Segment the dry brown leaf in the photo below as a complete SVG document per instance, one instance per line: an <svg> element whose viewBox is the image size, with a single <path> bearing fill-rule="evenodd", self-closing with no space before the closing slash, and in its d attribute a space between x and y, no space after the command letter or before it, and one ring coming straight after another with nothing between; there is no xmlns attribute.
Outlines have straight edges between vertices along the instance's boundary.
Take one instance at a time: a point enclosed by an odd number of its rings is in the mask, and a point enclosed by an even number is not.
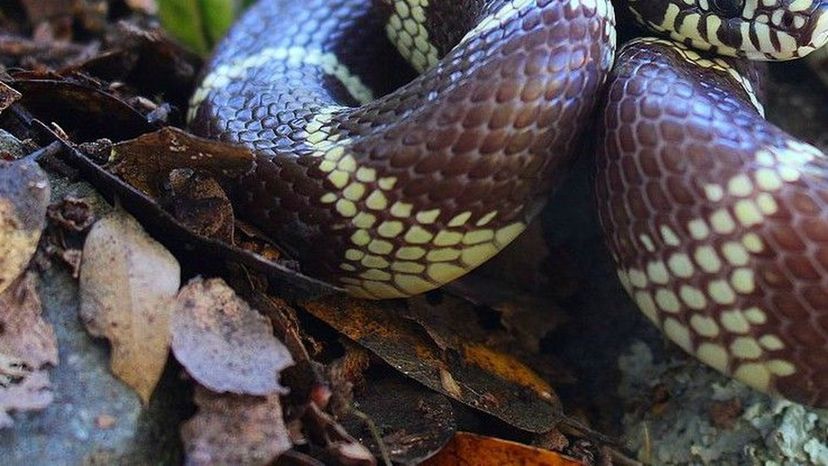
<svg viewBox="0 0 828 466"><path fill-rule="evenodd" d="M67 195L64 199L48 206L47 214L49 219L62 229L69 232L82 232L91 226L96 219L94 209L86 200L77 198Z"/></svg>
<svg viewBox="0 0 828 466"><path fill-rule="evenodd" d="M172 349L177 359L194 379L216 393L230 392L238 394L267 395L284 391L279 382L279 371L294 364L288 349L274 336L271 321L252 308L243 300L221 279L206 280L195 278L182 288L178 296L176 309L172 321Z"/></svg>
<svg viewBox="0 0 828 466"><path fill-rule="evenodd" d="M48 376L45 370L47 365L55 366L58 362L58 352L56 339L52 327L41 318L41 304L36 290L35 277L32 273L21 278L0 295L0 428L11 426L12 421L7 412L14 410L19 411L44 409L53 399Z"/></svg>
<svg viewBox="0 0 828 466"><path fill-rule="evenodd" d="M380 303L344 298L328 298L302 304L307 311L372 352L400 372L423 384L470 406L488 413L520 429L539 433L551 430L562 417L560 403L551 387L531 369L513 356L496 350L479 341L477 337L486 338L486 331L467 326L454 336L434 326L427 330L417 321L409 320L406 310L397 302ZM441 320L447 329L460 329L455 321Z"/></svg>
<svg viewBox="0 0 828 466"><path fill-rule="evenodd" d="M245 148L218 141L201 138L176 128L168 127L155 132L144 134L134 139L118 143L113 148L113 161L112 172L117 174L133 186L154 197L160 197L158 180L164 180L172 170L182 168L207 171L219 178L243 173L252 168L254 159L251 151Z"/></svg>
<svg viewBox="0 0 828 466"><path fill-rule="evenodd" d="M0 429L13 426L13 419L8 415L8 411L29 411L45 409L52 402L54 397L51 389L51 385L47 374L44 370L26 371L25 374L11 379L5 379L5 371L16 368L16 363L5 361L0 356Z"/></svg>
<svg viewBox="0 0 828 466"><path fill-rule="evenodd" d="M195 391L194 400L199 409L196 415L182 426L181 432L186 452L186 464L191 466L212 465L268 465L292 446L284 422L278 394L272 394L266 397L258 397L229 394L218 395L198 386Z"/></svg>
<svg viewBox="0 0 828 466"><path fill-rule="evenodd" d="M47 177L37 164L29 160L11 161L0 160L0 294L24 271L35 251L45 223L47 206L49 201L50 191Z"/></svg>
<svg viewBox="0 0 828 466"><path fill-rule="evenodd" d="M7 109L11 105L15 102L20 99L21 95L19 92L4 83L0 82L0 113Z"/></svg>
<svg viewBox="0 0 828 466"><path fill-rule="evenodd" d="M80 278L80 315L91 335L108 338L112 346L111 367L114 374L134 389L145 403L149 401L150 396L162 373L167 359L170 338L169 321L180 282L180 267L177 261L164 247L148 236L136 220L123 211L115 211L94 224L84 246Z"/></svg>
<svg viewBox="0 0 828 466"><path fill-rule="evenodd" d="M233 245L234 229L234 213L231 203L224 190L214 178L207 177L188 169L177 169L170 172L169 181L171 192L170 199L165 201L167 209L177 219L194 233L203 237L214 238Z"/></svg>
<svg viewBox="0 0 828 466"><path fill-rule="evenodd" d="M534 466L585 466L582 462L569 458L558 453L509 441L462 432L458 432L452 439L438 454L422 463L425 466L496 466L511 465Z"/></svg>
<svg viewBox="0 0 828 466"><path fill-rule="evenodd" d="M352 412L342 420L343 426L358 440L372 451L376 456L381 457L381 451L378 446L376 437L380 438L391 460L397 464L417 464L441 450L446 443L453 437L457 422L451 402L448 398L434 391L425 389L414 381L395 375L389 377L375 377L360 390L355 393L354 407L360 412ZM371 426L368 422L372 423L376 430L376 435L371 430Z"/></svg>

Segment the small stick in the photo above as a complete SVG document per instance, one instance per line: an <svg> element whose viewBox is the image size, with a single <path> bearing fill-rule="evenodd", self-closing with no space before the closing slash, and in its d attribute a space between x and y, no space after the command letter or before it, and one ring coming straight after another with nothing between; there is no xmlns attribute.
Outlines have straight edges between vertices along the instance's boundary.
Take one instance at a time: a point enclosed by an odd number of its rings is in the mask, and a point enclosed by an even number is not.
<svg viewBox="0 0 828 466"><path fill-rule="evenodd" d="M392 466L392 462L387 447L382 439L380 432L373 420L365 413L357 409L352 407L350 412L365 423L378 446L383 461L386 466Z"/></svg>

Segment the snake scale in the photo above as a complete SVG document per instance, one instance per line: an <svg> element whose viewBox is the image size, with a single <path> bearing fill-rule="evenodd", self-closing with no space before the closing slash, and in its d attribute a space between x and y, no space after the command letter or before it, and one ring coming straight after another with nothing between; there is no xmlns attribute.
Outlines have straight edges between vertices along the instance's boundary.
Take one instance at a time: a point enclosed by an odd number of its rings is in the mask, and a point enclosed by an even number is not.
<svg viewBox="0 0 828 466"><path fill-rule="evenodd" d="M191 102L189 120L195 133L252 147L256 154L256 167L234 184L233 200L240 214L270 235L310 273L365 299L413 296L454 280L493 256L523 231L579 151L578 142L591 127L597 140L595 190L599 217L622 284L644 313L678 345L711 366L761 390L818 406L828 406L828 165L822 151L797 140L764 119L756 69L746 60L786 60L803 56L828 42L828 3L824 0L630 0L615 4L662 38L635 38L616 51L615 10L608 0L260 0L241 18L218 47Z"/></svg>

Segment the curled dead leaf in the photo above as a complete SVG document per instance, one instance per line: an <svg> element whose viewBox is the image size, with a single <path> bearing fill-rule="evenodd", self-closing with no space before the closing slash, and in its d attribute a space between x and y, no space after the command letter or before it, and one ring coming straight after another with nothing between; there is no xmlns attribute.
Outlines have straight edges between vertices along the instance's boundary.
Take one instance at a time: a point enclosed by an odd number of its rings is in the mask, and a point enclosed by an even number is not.
<svg viewBox="0 0 828 466"><path fill-rule="evenodd" d="M108 339L112 345L111 368L114 374L134 389L146 404L162 373L167 359L170 338L169 321L180 282L180 266L174 257L162 246L146 234L136 220L123 211L115 211L94 224L85 242L80 277L80 315L90 334Z"/></svg>
<svg viewBox="0 0 828 466"><path fill-rule="evenodd" d="M279 383L279 372L294 363L288 349L274 336L271 321L252 308L243 300L221 279L206 280L195 278L182 288L177 299L177 306L172 321L172 349L177 359L194 379L204 386L217 393L229 392L238 394L267 395L285 391Z"/></svg>
<svg viewBox="0 0 828 466"><path fill-rule="evenodd" d="M44 409L51 402L53 397L46 369L48 365L54 366L58 364L58 352L56 339L52 327L41 318L41 305L36 289L34 274L26 274L0 295L0 365L0 428L11 426L12 421L7 412Z"/></svg>
<svg viewBox="0 0 828 466"><path fill-rule="evenodd" d="M228 394L215 394L202 387L196 387L194 400L199 409L196 415L182 426L181 432L186 452L186 464L191 466L212 465L269 465L292 446L284 421L278 394L262 397Z"/></svg>
<svg viewBox="0 0 828 466"><path fill-rule="evenodd" d="M422 463L425 466L463 466L467 465L484 466L522 465L527 466L585 466L582 462L572 459L555 452L500 439L463 432L457 432L452 439L438 454Z"/></svg>
<svg viewBox="0 0 828 466"><path fill-rule="evenodd" d="M218 239L228 244L234 244L234 212L229 198L218 182L214 179L188 169L176 169L171 172L169 178L171 192L169 200L165 202L167 208L174 216L194 233L203 237Z"/></svg>
<svg viewBox="0 0 828 466"><path fill-rule="evenodd" d="M20 72L14 74L13 79L7 83L22 94L20 105L33 115L47 122L53 122L78 141L91 141L103 138L118 140L134 137L157 128L148 123L143 113L101 82L81 74L59 76L52 73Z"/></svg>
<svg viewBox="0 0 828 466"><path fill-rule="evenodd" d="M82 232L91 226L96 219L93 208L86 200L77 198L69 196L56 203L49 205L47 213L49 219L62 229L71 232Z"/></svg>
<svg viewBox="0 0 828 466"><path fill-rule="evenodd" d="M25 269L35 251L45 224L46 214L50 193L49 182L44 172L33 162L28 160L12 161L0 161L0 293L4 291Z"/></svg>

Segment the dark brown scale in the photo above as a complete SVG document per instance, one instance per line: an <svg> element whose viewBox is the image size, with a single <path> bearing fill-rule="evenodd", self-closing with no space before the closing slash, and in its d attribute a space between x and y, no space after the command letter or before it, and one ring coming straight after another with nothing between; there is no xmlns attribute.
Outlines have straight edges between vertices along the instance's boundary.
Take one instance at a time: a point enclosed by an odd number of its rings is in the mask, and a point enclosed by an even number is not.
<svg viewBox="0 0 828 466"><path fill-rule="evenodd" d="M800 143L761 117L740 85L725 72L701 68L683 59L674 46L638 41L623 48L609 80L597 158L596 192L600 217L611 250L628 289L645 312L677 342L700 358L706 350L708 364L757 386L799 402L820 406L828 406L828 385L824 361L828 359L828 191L828 161L823 154ZM758 217L744 214L747 203L765 208ZM703 300L685 299L680 291L699 290ZM737 274L750 274L752 287L735 280ZM711 356L719 348L727 352L726 362ZM686 257L691 269L670 267ZM665 298L667 291L677 297L678 309ZM666 263L666 283L656 268ZM676 100L684 103L685 111L673 111ZM768 367L765 380L756 365ZM749 341L759 343L759 355ZM735 319L734 309L746 320ZM709 251L714 251L717 260L710 260ZM725 282L732 293L721 290ZM654 299L661 292L662 303Z"/></svg>

